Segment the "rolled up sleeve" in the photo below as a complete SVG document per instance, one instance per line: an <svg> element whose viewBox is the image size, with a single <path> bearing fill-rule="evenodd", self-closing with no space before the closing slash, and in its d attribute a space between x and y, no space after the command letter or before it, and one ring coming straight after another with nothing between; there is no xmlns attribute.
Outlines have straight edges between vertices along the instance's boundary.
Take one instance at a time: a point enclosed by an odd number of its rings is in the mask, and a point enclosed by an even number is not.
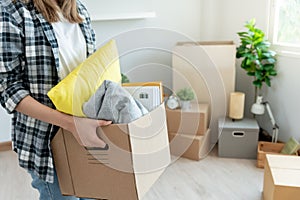
<svg viewBox="0 0 300 200"><path fill-rule="evenodd" d="M6 109L8 113L12 113L20 101L29 94L29 90L25 88L24 83L24 68L25 64L24 57L24 50L22 26L20 24L13 16L13 13L8 12L2 7L0 7L0 71L0 101L2 106Z"/></svg>

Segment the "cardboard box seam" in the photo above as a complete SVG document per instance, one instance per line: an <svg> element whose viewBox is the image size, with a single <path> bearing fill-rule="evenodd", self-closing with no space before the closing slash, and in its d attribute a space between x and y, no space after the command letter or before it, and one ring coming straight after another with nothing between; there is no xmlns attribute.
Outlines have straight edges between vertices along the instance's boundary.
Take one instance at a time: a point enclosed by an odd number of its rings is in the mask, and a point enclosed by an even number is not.
<svg viewBox="0 0 300 200"><path fill-rule="evenodd" d="M132 148L132 144L130 138L128 139L129 145L129 151L132 152L133 151ZM134 170L134 162L132 154L131 154L130 158L131 156L131 160L133 167L132 165L133 168L133 172ZM139 194L137 190L138 190L136 186L135 188L134 189L137 197L139 198ZM135 175L134 177L134 181L135 185L137 185L137 180ZM128 133L129 133L129 129L127 128Z"/></svg>
<svg viewBox="0 0 300 200"><path fill-rule="evenodd" d="M71 174L71 180L73 192L73 194L76 194L76 190L75 190L73 178L72 173L73 175L72 170L70 166L69 157L69 156L66 157L67 161L69 170ZM67 144L65 143L66 141L65 136L64 129L62 129L62 135L64 143L64 148L67 155L69 155L69 153L67 149Z"/></svg>

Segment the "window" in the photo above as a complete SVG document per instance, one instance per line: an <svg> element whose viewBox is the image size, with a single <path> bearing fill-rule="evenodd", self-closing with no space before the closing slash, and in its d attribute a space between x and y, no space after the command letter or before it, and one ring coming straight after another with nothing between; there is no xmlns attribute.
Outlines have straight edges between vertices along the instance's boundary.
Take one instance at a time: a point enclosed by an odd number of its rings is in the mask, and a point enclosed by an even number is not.
<svg viewBox="0 0 300 200"><path fill-rule="evenodd" d="M270 36L270 40L273 45L275 50L280 54L300 56L300 0L271 0L270 24L270 31L269 29Z"/></svg>

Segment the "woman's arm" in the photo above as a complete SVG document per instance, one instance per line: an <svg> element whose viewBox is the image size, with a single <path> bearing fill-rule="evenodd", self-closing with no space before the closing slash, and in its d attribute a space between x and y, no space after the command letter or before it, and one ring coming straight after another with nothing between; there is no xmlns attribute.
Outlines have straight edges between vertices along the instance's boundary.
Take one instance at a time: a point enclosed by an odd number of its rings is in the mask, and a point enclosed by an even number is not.
<svg viewBox="0 0 300 200"><path fill-rule="evenodd" d="M105 147L106 144L97 136L96 132L96 128L100 126L105 126L111 124L111 121L99 120L95 120L86 118L82 118L69 115L63 113L53 109L40 103L30 96L29 95L22 99L16 108L16 112L17 111L29 116L48 123L61 127L71 132L79 143L87 147Z"/></svg>

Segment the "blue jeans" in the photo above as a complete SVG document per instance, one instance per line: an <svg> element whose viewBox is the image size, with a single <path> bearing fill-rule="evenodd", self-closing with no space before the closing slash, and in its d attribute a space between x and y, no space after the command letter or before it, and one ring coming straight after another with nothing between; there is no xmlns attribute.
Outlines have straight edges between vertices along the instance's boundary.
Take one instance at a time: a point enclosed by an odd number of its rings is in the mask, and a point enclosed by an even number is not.
<svg viewBox="0 0 300 200"><path fill-rule="evenodd" d="M53 183L49 183L43 180L39 179L39 177L32 171L28 171L32 178L32 184L31 182L32 187L38 190L40 195L39 200L88 200L90 199L83 198L79 198L72 196L63 196L61 193L59 186L58 179L55 171L54 176L54 181Z"/></svg>

